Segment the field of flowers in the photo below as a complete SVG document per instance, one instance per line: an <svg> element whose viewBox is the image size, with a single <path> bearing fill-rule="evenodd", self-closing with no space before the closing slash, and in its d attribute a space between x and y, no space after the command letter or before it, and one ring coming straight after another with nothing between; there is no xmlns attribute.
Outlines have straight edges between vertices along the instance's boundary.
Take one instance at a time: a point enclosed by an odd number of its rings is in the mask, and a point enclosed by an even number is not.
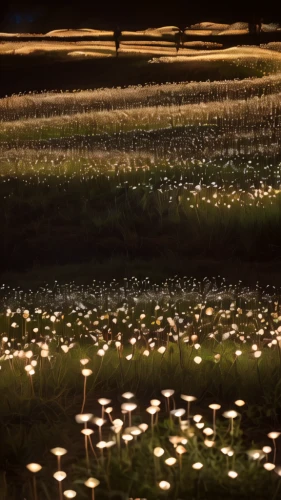
<svg viewBox="0 0 281 500"><path fill-rule="evenodd" d="M1 225L0 270L3 284L0 289L0 499L44 500L69 498L88 499L220 499L248 498L277 500L281 493L281 390L281 294L279 285L281 252L281 156L280 55L276 50L244 48L236 51L213 51L208 62L227 60L250 73L247 79L153 84L72 92L47 92L8 96L0 100L0 221ZM250 284L242 269L272 264L277 287L262 283ZM46 285L44 277L50 268L58 268L78 266L76 273ZM240 270L232 282L212 273L225 260ZM188 276L183 262L188 262L189 271L198 259L208 263L208 277ZM22 273L17 286L3 278L14 273ZM79 279L79 265L87 269L88 277L82 286ZM161 64L170 65L172 82L174 60L163 55ZM30 288L28 275L37 274L36 286ZM178 276L169 276L173 263L178 263Z"/></svg>
<svg viewBox="0 0 281 500"><path fill-rule="evenodd" d="M218 281L173 278L157 285L145 280L132 279L106 284L97 282L83 288L71 284L53 289L45 288L27 293L2 286L1 341L1 420L4 431L1 440L1 464L6 463L2 483L8 498L17 498L20 493L35 498L68 497L87 498L87 486L97 486L96 498L123 498L142 496L149 498L177 498L197 492L198 498L225 497L226 490L234 497L259 491L257 498L264 498L266 490L276 499L279 490L280 450L278 446L280 409L281 337L280 294L275 291L251 290L240 285L234 286Z"/></svg>

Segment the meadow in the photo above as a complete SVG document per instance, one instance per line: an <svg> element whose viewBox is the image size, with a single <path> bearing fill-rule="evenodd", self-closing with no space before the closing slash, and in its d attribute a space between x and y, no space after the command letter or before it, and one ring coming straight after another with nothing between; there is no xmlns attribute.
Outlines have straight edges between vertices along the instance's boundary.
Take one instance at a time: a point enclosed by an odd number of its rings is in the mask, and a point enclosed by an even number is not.
<svg viewBox="0 0 281 500"><path fill-rule="evenodd" d="M61 74L50 74L45 87L54 90L7 95L0 100L0 219L1 227L0 268L2 285L0 291L0 440L0 499L48 500L52 498L105 499L174 499L279 498L281 478L280 431L281 402L280 393L281 354L280 263L281 256L280 53L270 47L196 51L185 47L176 57L168 47L125 47L105 68L90 91L85 85L73 92L55 90ZM59 55L45 45L45 54L34 56L34 42L3 42L0 57L6 68L32 66L36 57L48 65L53 57L64 71L70 42L63 41ZM111 59L101 53L93 55L93 67ZM130 50L141 50L130 67ZM80 67L83 50L72 67ZM120 70L110 76L110 64ZM97 46L82 49L97 51ZM128 83L121 87L118 78Z"/></svg>
<svg viewBox="0 0 281 500"><path fill-rule="evenodd" d="M65 496L77 494L79 498L88 498L86 481L90 477L98 478L96 498L124 498L142 496L149 498L177 498L195 494L197 498L225 498L226 492L233 498L259 493L256 498L264 498L265 492L278 499L280 450L278 446L280 406L281 335L280 292L229 285L223 280L169 279L159 285L135 278L120 282L96 282L86 287L78 287L72 284L28 292L1 287L2 303L7 305L0 315L2 335L1 340L1 417L2 427L1 468L5 463L5 472L2 476L2 489L9 499L23 494L30 498L62 497L61 482L55 483L56 455L58 459L57 469L64 471L63 484ZM32 486L32 474L26 470L26 465L36 463L43 467Z"/></svg>
<svg viewBox="0 0 281 500"><path fill-rule="evenodd" d="M243 80L169 83L123 88L107 88L70 93L55 92L5 97L0 103L2 120L0 134L3 244L0 251L3 270L26 270L33 266L52 266L94 262L105 263L117 258L123 267L127 262L142 261L143 267L151 259L177 260L182 258L220 261L226 257L242 261L271 262L280 256L280 154L279 150L280 124L280 101L279 53L260 48L260 58L252 58L247 47L238 52L235 48L222 51L226 58L231 57L234 65L248 67L258 72L263 64L265 75ZM211 61L222 60L222 54L212 52Z"/></svg>

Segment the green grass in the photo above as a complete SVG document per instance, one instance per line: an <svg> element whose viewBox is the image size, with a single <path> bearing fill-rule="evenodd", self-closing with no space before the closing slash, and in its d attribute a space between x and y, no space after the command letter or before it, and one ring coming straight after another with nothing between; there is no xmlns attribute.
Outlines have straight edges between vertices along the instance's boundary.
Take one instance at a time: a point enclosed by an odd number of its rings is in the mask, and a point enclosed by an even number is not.
<svg viewBox="0 0 281 500"><path fill-rule="evenodd" d="M34 265L48 265L81 263L97 259L101 262L119 256L127 256L128 260L141 259L146 260L173 255L179 258L221 259L228 257L244 260L251 259L267 261L280 255L280 191L264 187L255 195L262 179L267 173L266 165L253 173L252 167L248 165L248 179L244 172L244 166L226 169L220 174L221 165L184 164L173 168L167 163L155 166L144 159L146 167L142 168L132 161L131 166L117 167L108 162L103 169L103 160L98 161L95 167L90 159L72 161L61 160L58 164L55 155L48 155L47 163L33 159L27 161L18 159L3 163L2 171L4 176L0 187L1 197L1 222L3 243L0 252L2 262L6 264L9 255L9 269L26 269ZM278 186L278 169L276 175L268 177L271 184ZM219 174L220 180L216 187L211 185L212 179L217 179ZM202 180L202 189L196 191L195 186ZM256 188L249 188L254 180ZM54 169L58 170L58 175L54 175ZM50 162L53 157L56 165Z"/></svg>
<svg viewBox="0 0 281 500"><path fill-rule="evenodd" d="M264 470L263 463L274 460L272 451L267 458L260 450L259 461L251 460L246 451L271 444L267 432L280 430L281 397L280 312L279 266L281 242L280 229L281 219L279 133L279 75L231 83L202 83L154 86L143 88L102 90L95 93L15 97L2 101L0 188L0 269L9 280L1 289L0 336L0 500L35 499L27 463L39 462L43 467L37 476L38 500L61 498L54 478L56 460L49 450L60 445L69 451L62 459L62 469L68 473L62 489L75 488L78 500L91 497L83 482L91 475L101 482L95 492L97 500L124 498L218 500L248 498L277 500L280 493L280 447L277 439L277 473ZM126 428L129 419L120 412L123 391L133 391L137 407L132 413L133 425L151 421L146 409L153 397L161 400L158 424L119 449L118 443L103 452L95 445L102 439L95 423L88 424L94 431L89 460L85 454L83 428L75 422L75 415L85 411L101 416L99 397L110 397L113 418L124 418ZM163 81L170 65L148 65L146 58L135 58L131 69L125 60L99 61L95 67L104 71L95 82L108 81L109 68L121 77L111 85L141 81ZM175 389L170 407L187 408L180 394L190 394L198 398L191 406L191 415L202 413L206 428L214 425L209 403L222 404L217 416L217 434L213 448L207 448L203 433L191 418L189 430L180 427L178 418L170 416L161 389ZM207 63L200 71L231 77L237 69L248 76L274 70L268 62L235 62ZM186 454L170 469L163 460L176 452L168 437L177 435L185 440ZM278 288L244 287L238 278L254 283L261 274L259 263L271 269L271 281ZM222 413L235 407L239 413L234 422L234 433ZM220 279L208 281L206 275L222 274L227 265L232 286ZM105 440L115 438L108 415L102 431ZM172 74L179 80L187 66L176 63ZM87 358L91 374L85 380L80 360ZM153 455L154 446L162 446L166 453L159 461ZM41 285L61 276L69 282L65 284ZM166 493L159 488L159 481L168 480L172 487ZM60 64L66 78L69 70L80 64ZM235 454L225 457L220 448L230 445ZM226 475L231 468L239 474L235 480ZM191 465L199 461L204 465L199 473ZM28 291L30 275L38 287ZM245 407L234 406L236 399L245 399ZM203 281L185 277L199 274ZM32 64L37 58L29 58L23 64ZM181 277L167 278L175 271ZM119 284L112 276L124 279Z"/></svg>
<svg viewBox="0 0 281 500"><path fill-rule="evenodd" d="M162 258L216 260L227 258L243 261L266 262L280 258L280 203L279 106L278 95L279 74L260 80L230 83L193 83L121 89L104 89L96 92L7 98L2 103L3 119L7 112L9 121L2 122L1 137L1 224L3 239L0 257L5 266L9 261L9 270L28 269L35 266L71 265L81 262L99 261L103 264L109 259L119 258L132 261ZM40 110L38 118L33 117L38 104ZM244 85L247 99L240 97ZM14 120L18 108L20 119ZM113 98L113 110L108 109Z"/></svg>
<svg viewBox="0 0 281 500"><path fill-rule="evenodd" d="M107 289L103 283L96 283L93 288L58 287L51 295L47 290L26 294L5 290L5 302L12 307L6 314L1 313L2 347L0 388L2 396L0 419L2 431L0 459L3 498L14 499L21 493L32 500L30 475L24 467L31 462L39 462L43 467L37 478L39 497L48 499L57 494L57 485L51 477L56 468L55 459L49 452L51 447L62 446L69 451L62 461L68 477L63 486L77 490L79 499L88 498L83 482L91 475L101 480L96 492L97 499L145 495L148 499L191 497L201 499L224 498L227 490L229 498L245 498L259 491L257 498L263 499L266 491L270 498L278 498L278 476L263 469L262 463L252 461L247 455L248 449L259 449L270 442L265 434L280 427L280 384L281 360L279 344L268 347L263 338L278 336L280 298L225 287L217 288L207 283L180 284L176 279L158 287L130 280L125 300L123 290L113 283ZM74 416L81 411L83 396L83 380L80 359L89 359L86 366L94 372L87 378L85 411L99 416L102 408L96 403L99 397L110 397L113 409L112 418L120 418L121 393L133 390L138 407L133 414L133 426L145 422L150 423L150 418L145 410L151 398L160 398L162 410L152 436L151 429L128 445L128 452L123 443L120 453L117 445L102 454L95 444L99 441L97 426L92 439L98 460L91 453L88 466L79 427ZM176 392L170 406L186 407L179 394L192 394L198 398L191 406L191 415L202 413L206 428L213 425L209 403L218 402L223 406L217 416L217 435L214 448L207 448L203 442L203 434L193 423L188 431L181 430L177 419L169 419L160 390L174 388ZM163 459L176 455L168 437L178 435L188 440L180 472L179 464L169 469ZM235 399L245 399L246 405L238 410L242 416L235 419L233 437L229 433L229 422L221 416L223 411L233 408ZM176 318L176 330L184 332L178 341L167 334L175 332L167 318ZM24 368L31 360L38 361L31 381ZM162 459L153 459L153 448L160 445L166 451ZM171 483L171 491L161 493L158 484L163 478ZM235 456L226 458L219 449L231 445ZM222 335L233 327L233 321L237 326L230 340L222 340ZM190 337L191 333L197 333L201 347L196 350ZM109 420L102 429L104 440L110 439ZM261 358L253 358L253 342L261 348ZM199 461L204 465L200 474L192 469L192 464ZM41 357L42 341L48 344L48 357ZM233 469L239 474L235 481L227 477L227 471ZM205 307L200 313L198 302L203 303L200 291L206 294ZM103 358L96 354L107 342L108 347ZM123 347L119 352L114 343L119 334ZM24 354L16 355L21 349L26 353L32 349L32 357L27 359ZM142 294L134 305L131 299L143 289ZM156 352L160 344L167 347L164 353ZM211 316L206 315L207 307L215 308ZM153 350L151 342L160 327ZM193 361L198 355L203 359L199 365ZM69 352L64 353L60 346L70 346ZM133 347L129 342L133 335L137 340ZM256 334L262 326L265 333L261 336ZM234 354L238 348L243 352L239 357ZM84 305L73 307L73 300ZM239 338L241 334L246 338L246 344ZM208 336L215 332L216 341ZM60 304L62 298L71 303ZM133 359L125 359L132 352ZM155 310L156 299L160 308ZM277 463L281 460L278 450ZM185 291L181 298L181 286ZM54 310L57 318L54 323Z"/></svg>
<svg viewBox="0 0 281 500"><path fill-rule="evenodd" d="M107 260L126 257L129 262L162 258L216 260L231 258L242 261L266 262L280 258L280 200L279 109L278 92L280 84L278 73L265 78L234 82L210 82L156 85L123 89L104 89L94 92L17 96L2 100L1 157L1 223L3 242L0 252L1 261L10 271L42 266L71 265L96 261L104 265ZM248 67L253 69L256 63L249 59Z"/></svg>
<svg viewBox="0 0 281 500"><path fill-rule="evenodd" d="M254 98L247 100L225 100L221 102L219 98L217 102L210 101L199 107L198 103L154 106L147 105L147 101L142 106L142 99L140 107L117 109L110 111L93 111L78 113L56 115L45 118L41 117L3 122L0 133L1 142L9 143L27 141L39 141L51 139L66 138L74 136L92 136L104 134L115 134L150 130L148 131L170 128L200 126L218 127L219 131L230 133L235 129L237 138L247 133L256 131L259 126L266 127L273 122L279 127L280 113L278 94L262 96L258 99ZM247 113L247 125L243 118Z"/></svg>

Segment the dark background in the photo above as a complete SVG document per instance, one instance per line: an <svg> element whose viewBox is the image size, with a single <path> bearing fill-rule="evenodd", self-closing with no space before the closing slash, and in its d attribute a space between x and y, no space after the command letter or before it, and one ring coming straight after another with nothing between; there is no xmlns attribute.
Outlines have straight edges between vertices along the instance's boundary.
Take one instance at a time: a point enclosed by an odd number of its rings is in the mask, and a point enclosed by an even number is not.
<svg viewBox="0 0 281 500"><path fill-rule="evenodd" d="M1 31L36 32L45 32L52 29L63 28L82 28L113 29L118 22L122 29L138 29L168 25L175 25L183 28L195 22L205 21L230 22L243 21L247 22L254 16L263 18L264 22L281 22L281 2L269 0L263 5L256 1L215 1L201 0L197 1L179 0L165 0L161 1L145 0L136 1L114 0L105 0L82 2L78 0L59 0L53 4L49 1L37 2L33 0L22 1L16 0L6 2L0 9L0 27Z"/></svg>

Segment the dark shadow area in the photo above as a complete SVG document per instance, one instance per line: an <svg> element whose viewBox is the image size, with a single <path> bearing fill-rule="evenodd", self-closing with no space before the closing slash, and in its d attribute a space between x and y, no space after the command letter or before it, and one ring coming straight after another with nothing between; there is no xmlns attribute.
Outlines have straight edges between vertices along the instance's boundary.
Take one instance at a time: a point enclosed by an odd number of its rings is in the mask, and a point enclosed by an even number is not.
<svg viewBox="0 0 281 500"><path fill-rule="evenodd" d="M0 98L15 93L40 92L46 90L59 90L91 89L105 87L125 87L138 84L170 82L217 80L258 76L259 72L255 69L239 67L227 61L207 61L203 63L194 61L174 63L172 65L163 63L152 64L148 62L155 56L122 54L122 45L119 57L95 58L91 60L65 60L65 57L55 59L44 54L25 56L0 56L1 77L0 82ZM259 76L264 76L261 68Z"/></svg>

